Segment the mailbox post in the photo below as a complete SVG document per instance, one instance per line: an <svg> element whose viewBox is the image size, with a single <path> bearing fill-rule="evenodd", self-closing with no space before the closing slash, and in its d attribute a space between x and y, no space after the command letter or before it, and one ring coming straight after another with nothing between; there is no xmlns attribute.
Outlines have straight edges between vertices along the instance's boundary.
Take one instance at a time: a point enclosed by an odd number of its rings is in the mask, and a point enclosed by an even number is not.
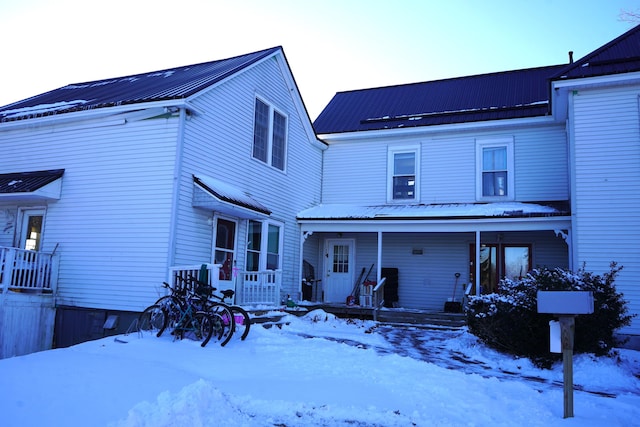
<svg viewBox="0 0 640 427"><path fill-rule="evenodd" d="M553 314L559 317L560 327L560 336L563 359L564 401L564 418L573 417L573 354L575 323L575 316L581 314L592 314L594 309L593 294L589 291L538 291L537 296L537 308L538 313L542 313Z"/></svg>

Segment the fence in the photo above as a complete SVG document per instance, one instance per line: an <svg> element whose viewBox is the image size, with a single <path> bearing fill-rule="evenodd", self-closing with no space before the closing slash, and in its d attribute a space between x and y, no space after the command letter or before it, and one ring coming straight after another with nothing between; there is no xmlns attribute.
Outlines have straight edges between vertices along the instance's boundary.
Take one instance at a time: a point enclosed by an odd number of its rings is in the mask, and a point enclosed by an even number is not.
<svg viewBox="0 0 640 427"><path fill-rule="evenodd" d="M240 273L241 283L241 295L240 300L242 304L252 304L279 305L282 299L281 290L281 280L282 274L281 270L267 270L269 271L243 272Z"/></svg>

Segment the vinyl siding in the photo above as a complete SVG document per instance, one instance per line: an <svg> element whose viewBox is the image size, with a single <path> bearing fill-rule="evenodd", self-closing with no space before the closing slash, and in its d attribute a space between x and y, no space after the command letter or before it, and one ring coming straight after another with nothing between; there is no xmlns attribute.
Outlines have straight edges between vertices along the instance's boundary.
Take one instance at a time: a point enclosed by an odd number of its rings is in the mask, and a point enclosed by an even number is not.
<svg viewBox="0 0 640 427"><path fill-rule="evenodd" d="M74 124L0 133L0 145L5 153L0 164L0 171L7 172L65 168L61 200L46 203L47 208L43 238L43 251L51 251L57 243L60 260L57 304L62 305L119 310L141 310L157 295L156 287L165 278L171 197L172 179L177 123L177 119L152 119L113 126L80 128Z"/></svg>
<svg viewBox="0 0 640 427"><path fill-rule="evenodd" d="M465 286L470 280L470 245L475 244L475 233L382 233L382 268L397 268L399 273L398 300L399 307L442 311L445 301L454 295L455 273L461 273L456 289L455 298L460 301ZM499 239L504 244L530 244L532 248L532 267L567 268L569 263L568 247L562 238L558 237L551 231L530 232L481 233L482 243L497 243ZM342 238L356 240L355 258L355 271L357 275L364 267L368 271L371 265L377 263L377 233L344 233ZM422 255L413 254L413 249L422 249ZM377 265L369 278L375 280Z"/></svg>
<svg viewBox="0 0 640 427"><path fill-rule="evenodd" d="M633 313L640 313L640 236L640 147L638 99L640 92L639 86L592 90L581 90L573 94L575 178L574 223L574 234L576 266L586 265L587 270L600 274L608 270L613 260L624 267L616 282L617 289L624 294ZM631 326L621 332L640 334L640 319L636 318Z"/></svg>
<svg viewBox="0 0 640 427"><path fill-rule="evenodd" d="M280 61L269 60L244 72L194 100L194 105L203 113L187 121L180 192L180 209L176 248L176 264L210 262L212 258L212 228L205 220L214 214L191 207L193 186L192 175L200 173L214 177L245 191L272 211L270 218L284 224L284 239L282 253L283 284L285 292L291 293L301 290L298 278L300 266L300 232L296 220L296 213L320 202L322 151L310 141L304 127L306 117L300 117L293 98L283 79ZM254 104L256 95L270 103L287 116L287 139L285 172L281 171L252 158ZM241 270L245 267L246 233L246 219L238 222L236 254L237 265Z"/></svg>
<svg viewBox="0 0 640 427"><path fill-rule="evenodd" d="M325 170L323 186L323 203L350 203L370 205L387 203L387 148L415 144L420 145L420 203L472 203L476 201L476 140L508 137L514 140L515 197L517 201L568 200L569 190L567 167L567 147L564 129L560 124L528 128L509 132L476 132L452 133L436 136L429 135L394 140L392 131L387 139L366 140L367 135L364 131L362 140L330 143L330 148L325 154Z"/></svg>

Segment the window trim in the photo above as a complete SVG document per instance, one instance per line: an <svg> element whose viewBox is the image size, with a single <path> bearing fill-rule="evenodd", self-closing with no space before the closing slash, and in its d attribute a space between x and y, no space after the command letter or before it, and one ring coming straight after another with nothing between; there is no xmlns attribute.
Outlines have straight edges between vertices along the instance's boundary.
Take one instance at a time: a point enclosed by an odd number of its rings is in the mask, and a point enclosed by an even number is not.
<svg viewBox="0 0 640 427"><path fill-rule="evenodd" d="M515 199L515 172L514 149L514 141L513 137L501 137L503 138L481 139L476 139L476 199L479 201L511 201ZM503 196L485 196L483 193L483 152L485 148L506 148L507 162L507 194Z"/></svg>
<svg viewBox="0 0 640 427"><path fill-rule="evenodd" d="M389 146L387 156L387 203L393 203L404 204L419 203L420 199L420 145L404 145L402 146ZM394 171L395 161L395 154L412 153L414 154L414 178L415 182L414 187L414 198L398 199L394 198L394 179L395 175Z"/></svg>
<svg viewBox="0 0 640 427"><path fill-rule="evenodd" d="M261 163L266 164L274 169L282 172L286 172L287 166L288 138L289 117L285 112L278 108L273 104L269 102L263 97L259 96L255 96L254 101L253 128L253 139L251 149L251 157ZM260 158L255 156L256 136L256 106L258 101L265 105L268 109L266 160ZM284 119L284 140L282 154L282 168L275 166L273 161L275 128L274 127L275 117L276 113Z"/></svg>

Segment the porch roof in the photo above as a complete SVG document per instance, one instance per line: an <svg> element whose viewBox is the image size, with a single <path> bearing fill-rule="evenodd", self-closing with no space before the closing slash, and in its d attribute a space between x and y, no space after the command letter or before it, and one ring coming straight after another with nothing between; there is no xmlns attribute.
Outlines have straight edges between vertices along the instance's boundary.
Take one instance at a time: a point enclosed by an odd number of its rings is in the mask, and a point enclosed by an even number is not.
<svg viewBox="0 0 640 427"><path fill-rule="evenodd" d="M209 209L225 213L244 218L257 218L271 215L271 210L256 200L249 194L245 191L228 183L209 176L200 174L193 175L194 185L202 191L194 191L193 206L205 209Z"/></svg>
<svg viewBox="0 0 640 427"><path fill-rule="evenodd" d="M393 205L322 204L300 212L297 217L304 231L364 231L368 230L389 231L461 231L510 230L544 230L567 229L570 224L570 213L564 202L551 204L511 202L492 203L425 204Z"/></svg>
<svg viewBox="0 0 640 427"><path fill-rule="evenodd" d="M55 200L60 199L61 179L64 173L64 168L57 170L33 171L0 174L0 200L15 199L20 199L43 200L48 199Z"/></svg>

